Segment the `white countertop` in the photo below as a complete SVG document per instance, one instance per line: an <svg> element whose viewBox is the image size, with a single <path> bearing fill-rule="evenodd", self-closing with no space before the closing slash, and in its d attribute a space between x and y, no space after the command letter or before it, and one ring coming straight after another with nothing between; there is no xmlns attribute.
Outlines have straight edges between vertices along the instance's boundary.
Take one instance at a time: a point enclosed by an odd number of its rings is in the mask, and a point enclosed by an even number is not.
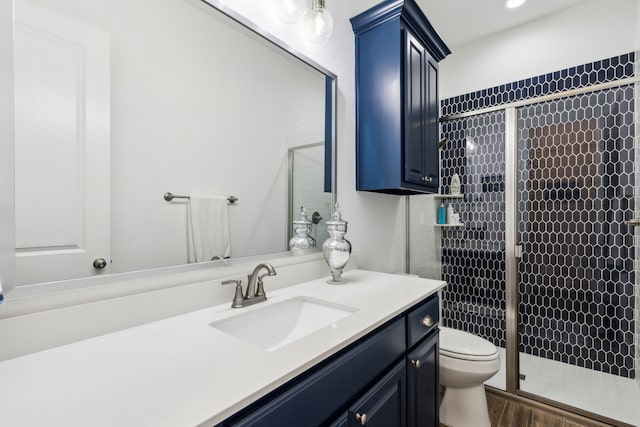
<svg viewBox="0 0 640 427"><path fill-rule="evenodd" d="M445 282L354 269L342 275L349 283L342 285L329 285L324 278L269 292L268 279L264 281L269 301L240 309L231 309L228 303L22 357L0 363L0 425L9 427L49 425L62 426L177 426L214 425L351 343L444 286ZM270 353L250 345L209 326L211 322L245 311L253 310L302 295L357 308L357 312L333 324Z"/></svg>

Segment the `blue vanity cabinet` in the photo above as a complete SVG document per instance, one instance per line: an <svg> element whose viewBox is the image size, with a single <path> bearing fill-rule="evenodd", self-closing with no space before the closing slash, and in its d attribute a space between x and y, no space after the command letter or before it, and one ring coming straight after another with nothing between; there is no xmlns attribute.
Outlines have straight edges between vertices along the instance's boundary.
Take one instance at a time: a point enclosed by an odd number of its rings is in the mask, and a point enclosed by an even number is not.
<svg viewBox="0 0 640 427"><path fill-rule="evenodd" d="M435 393L439 388L437 372L438 367L437 332L438 296L433 295L385 324L340 352L302 374L223 422L217 427L279 427L283 426L310 427L316 426L353 427L362 425L390 427L399 426L438 426L437 410L439 394ZM435 322L425 326L423 321L427 316ZM419 369L415 369L415 359L420 359Z"/></svg>
<svg viewBox="0 0 640 427"><path fill-rule="evenodd" d="M229 427L252 426L259 427L296 425L300 427L327 425L329 420L334 420L347 410L349 406L398 360L402 360L406 350L404 317L398 317L342 352L300 376L239 414L224 422L222 426Z"/></svg>
<svg viewBox="0 0 640 427"><path fill-rule="evenodd" d="M351 19L356 41L356 190L397 194L436 193L439 186L438 144L438 64L450 51L434 30L414 0L387 0Z"/></svg>

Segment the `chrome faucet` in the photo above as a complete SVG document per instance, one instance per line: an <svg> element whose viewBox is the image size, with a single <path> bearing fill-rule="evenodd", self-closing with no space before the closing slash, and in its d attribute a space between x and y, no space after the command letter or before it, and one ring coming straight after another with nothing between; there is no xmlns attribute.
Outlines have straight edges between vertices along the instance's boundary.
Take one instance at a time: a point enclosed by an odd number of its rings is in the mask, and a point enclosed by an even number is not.
<svg viewBox="0 0 640 427"><path fill-rule="evenodd" d="M234 308L239 308L248 306L260 302L265 301L267 298L264 290L263 279L264 276L273 276L277 274L273 266L267 263L262 263L255 267L252 273L248 275L248 284L244 296L242 290L242 280L227 280L222 282L223 285L230 284L236 284L235 293L231 307ZM266 270L266 272L260 274L261 270Z"/></svg>

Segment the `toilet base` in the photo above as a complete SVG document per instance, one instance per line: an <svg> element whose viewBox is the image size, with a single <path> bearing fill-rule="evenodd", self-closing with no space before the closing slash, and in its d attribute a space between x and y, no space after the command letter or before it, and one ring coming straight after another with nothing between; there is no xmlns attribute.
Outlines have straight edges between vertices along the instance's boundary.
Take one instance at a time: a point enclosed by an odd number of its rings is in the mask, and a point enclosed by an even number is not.
<svg viewBox="0 0 640 427"><path fill-rule="evenodd" d="M484 384L467 388L457 388L449 387L445 388L444 395L440 407L440 422L451 427L491 427L491 422L489 416Z"/></svg>

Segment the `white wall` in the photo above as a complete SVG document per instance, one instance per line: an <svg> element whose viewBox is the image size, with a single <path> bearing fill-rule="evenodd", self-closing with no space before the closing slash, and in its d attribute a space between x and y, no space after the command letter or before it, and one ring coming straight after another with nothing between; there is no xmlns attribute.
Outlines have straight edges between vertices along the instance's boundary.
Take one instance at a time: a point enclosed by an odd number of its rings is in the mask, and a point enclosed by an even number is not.
<svg viewBox="0 0 640 427"><path fill-rule="evenodd" d="M521 26L456 47L451 55L440 63L440 95L443 99L558 70L634 51L640 49L640 0L617 0L613 1L590 0Z"/></svg>

